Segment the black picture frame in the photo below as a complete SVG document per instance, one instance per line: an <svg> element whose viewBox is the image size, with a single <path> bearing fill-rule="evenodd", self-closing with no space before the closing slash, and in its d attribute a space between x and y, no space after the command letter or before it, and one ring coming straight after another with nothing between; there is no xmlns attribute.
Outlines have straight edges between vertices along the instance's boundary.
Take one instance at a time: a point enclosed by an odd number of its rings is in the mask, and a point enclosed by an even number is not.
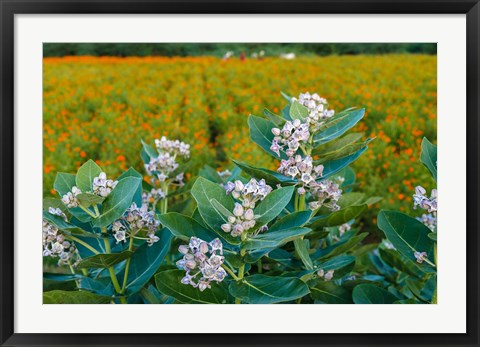
<svg viewBox="0 0 480 347"><path fill-rule="evenodd" d="M0 180L0 305L0 342L2 346L84 346L89 345L102 346L111 345L128 346L192 346L196 345L263 346L271 345L314 346L365 346L369 345L400 346L480 346L479 329L479 276L478 272L480 243L478 235L479 197L479 145L480 133L479 124L480 88L480 5L479 0L335 0L209 0L201 1L163 0L83 1L49 0L0 0L1 36L0 64L1 68L0 95L1 99ZM467 334L341 334L227 334L193 334L188 336L179 334L26 334L14 333L14 179L14 18L16 14L96 14L182 13L195 14L269 13L284 14L318 13L365 14L466 14L467 26L467 169Z"/></svg>

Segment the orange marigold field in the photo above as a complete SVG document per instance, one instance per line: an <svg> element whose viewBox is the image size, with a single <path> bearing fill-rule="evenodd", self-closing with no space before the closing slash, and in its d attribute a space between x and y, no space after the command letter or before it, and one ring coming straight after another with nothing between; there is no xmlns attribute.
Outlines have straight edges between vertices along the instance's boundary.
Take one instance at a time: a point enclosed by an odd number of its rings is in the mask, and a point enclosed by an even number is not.
<svg viewBox="0 0 480 347"><path fill-rule="evenodd" d="M280 91L295 96L304 91L316 92L327 99L336 112L353 105L367 108L366 117L353 130L375 138L367 151L353 166L357 174L358 190L385 198L378 206L390 209L410 210L415 185L421 184L429 190L433 185L430 176L419 160L421 141L424 136L436 143L436 56L408 55L384 55L380 56L354 56L302 57L291 61L274 58L241 61L235 59L227 61L212 57L195 57L182 58L148 57L144 58L82 57L44 58L44 195L50 195L56 171L74 173L83 162L90 158L96 160L112 177L131 166L144 173L140 157L141 139L153 144L153 140L163 135L190 143L192 147L192 165L188 171L193 175L206 163L220 170L231 168L230 157L275 170L276 162L249 139L247 120L249 114L261 115L264 107L278 113L284 104L279 96ZM372 211L369 217L371 222L377 211Z"/></svg>

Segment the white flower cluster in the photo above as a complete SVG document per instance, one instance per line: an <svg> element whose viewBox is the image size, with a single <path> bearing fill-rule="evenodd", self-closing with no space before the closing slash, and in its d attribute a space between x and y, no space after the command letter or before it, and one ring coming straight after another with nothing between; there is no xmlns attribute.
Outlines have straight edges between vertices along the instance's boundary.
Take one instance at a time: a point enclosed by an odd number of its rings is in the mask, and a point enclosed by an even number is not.
<svg viewBox="0 0 480 347"><path fill-rule="evenodd" d="M339 236L341 236L346 232L350 230L351 230L351 225L347 223L343 223L345 224L340 225L338 229L339 231Z"/></svg>
<svg viewBox="0 0 480 347"><path fill-rule="evenodd" d="M323 269L319 269L317 272L317 274L321 279L322 277L325 281L329 281L333 278L334 272L334 270L328 270L326 273Z"/></svg>
<svg viewBox="0 0 480 347"><path fill-rule="evenodd" d="M320 97L317 93L311 94L308 92L299 94L298 102L309 109L309 114L307 118L307 122L311 129L316 130L323 123L325 119L331 118L335 114L334 110L328 110L328 103L326 99Z"/></svg>
<svg viewBox="0 0 480 347"><path fill-rule="evenodd" d="M172 183L179 185L183 185L184 174L180 173L173 177L173 173L178 169L179 165L176 160L179 157L189 158L190 154L190 145L179 141L180 140L168 140L164 135L160 140L156 139L155 142L159 154L157 158L152 158L149 163L144 165L149 176L154 176L151 181L154 182L157 178L160 182L164 182L170 178Z"/></svg>
<svg viewBox="0 0 480 347"><path fill-rule="evenodd" d="M172 155L177 155L182 156L189 159L190 153L190 145L185 143L178 140L169 140L163 135L160 140L156 139L155 144L159 153L169 153Z"/></svg>
<svg viewBox="0 0 480 347"><path fill-rule="evenodd" d="M59 208L48 207L48 211L50 214L58 216L62 218L66 221L67 221L67 217L63 211Z"/></svg>
<svg viewBox="0 0 480 347"><path fill-rule="evenodd" d="M437 223L437 217L431 214L423 214L421 215L423 216L415 218L421 222L431 230L433 231L436 229Z"/></svg>
<svg viewBox="0 0 480 347"><path fill-rule="evenodd" d="M417 263L421 263L420 264L427 260L427 256L428 256L426 252L420 252L416 251L414 252L414 256L416 259Z"/></svg>
<svg viewBox="0 0 480 347"><path fill-rule="evenodd" d="M166 195L164 191L160 188L156 189L152 188L150 192L146 193L144 192L142 195L142 199L143 205L147 205L151 203L154 207L155 206L157 202L166 198Z"/></svg>
<svg viewBox="0 0 480 347"><path fill-rule="evenodd" d="M231 176L232 174L233 173L229 170L228 169L221 171L217 171L218 175L223 179L225 179Z"/></svg>
<svg viewBox="0 0 480 347"><path fill-rule="evenodd" d="M295 157L291 157L287 160L281 160L280 166L277 171L285 176L289 176L293 179L298 179L306 185L308 185L315 181L316 179L321 177L324 169L323 165L314 166L313 163L312 157L308 156L304 157L303 159L301 155L296 155Z"/></svg>
<svg viewBox="0 0 480 347"><path fill-rule="evenodd" d="M428 211L430 213L434 212L435 214L437 211L437 198L438 194L436 189L432 189L430 198L429 199L426 195L426 191L423 187L419 186L418 185L415 189L415 194L413 195L414 203L414 209L418 206L423 209Z"/></svg>
<svg viewBox="0 0 480 347"><path fill-rule="evenodd" d="M70 264L75 265L80 259L76 248L74 243L67 241L61 231L55 226L49 223L47 220L43 219L42 224L43 252L43 256L48 257L59 258L58 265L65 265Z"/></svg>
<svg viewBox="0 0 480 347"><path fill-rule="evenodd" d="M240 180L233 182L228 182L224 187L227 194L231 193L233 198L237 200L233 211L233 215L228 217L228 222L222 225L221 227L223 231L230 234L235 237L239 236L244 232L252 230L256 223L256 217L253 210L257 202L262 200L273 190L270 186L266 184L265 180L256 181L253 177L247 184L243 184Z"/></svg>
<svg viewBox="0 0 480 347"><path fill-rule="evenodd" d="M218 238L213 240L209 243L196 237L192 237L188 245L180 245L178 251L183 254L183 258L177 261L176 265L181 269L185 270L186 274L181 281L182 284L190 285L203 291L207 288L211 288L210 282L214 281L218 283L223 281L226 276L226 272L222 267L224 260L222 243ZM196 277L200 275L200 279Z"/></svg>
<svg viewBox="0 0 480 347"><path fill-rule="evenodd" d="M295 119L293 122L287 121L284 125L282 129L276 128L272 128L271 132L275 135L272 142L270 149L280 157L280 150L284 151L287 156L291 157L295 155L300 146L308 141L310 137L309 127L307 123L302 123L299 119Z"/></svg>
<svg viewBox="0 0 480 347"><path fill-rule="evenodd" d="M316 200L309 203L309 208L314 210L323 206L328 208L332 211L338 211L340 208L338 201L341 196L342 192L338 184L331 180L324 180L319 182L315 182L309 186L309 190L311 194Z"/></svg>
<svg viewBox="0 0 480 347"><path fill-rule="evenodd" d="M127 234L128 235L133 238L140 230L146 230L147 242L150 246L154 243L159 241L159 238L155 234L161 222L155 219L155 214L153 210L148 210L148 205L142 205L142 207L137 207L136 203L132 203L123 216L112 224L112 231L117 242L126 241Z"/></svg>
<svg viewBox="0 0 480 347"><path fill-rule="evenodd" d="M66 194L62 196L62 202L69 208L71 208L78 207L80 203L78 199L77 198L78 195L82 193L80 189L75 186L73 186L71 191Z"/></svg>
<svg viewBox="0 0 480 347"><path fill-rule="evenodd" d="M95 177L93 181L93 193L99 196L103 197L107 197L116 186L118 183L118 181L114 181L109 179L108 180L105 172L101 172L98 177Z"/></svg>

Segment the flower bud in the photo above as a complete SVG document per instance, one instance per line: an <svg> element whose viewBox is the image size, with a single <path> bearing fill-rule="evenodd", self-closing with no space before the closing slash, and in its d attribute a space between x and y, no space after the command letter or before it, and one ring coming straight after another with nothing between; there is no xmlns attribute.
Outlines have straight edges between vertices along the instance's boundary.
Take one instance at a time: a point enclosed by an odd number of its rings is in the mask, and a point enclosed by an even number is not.
<svg viewBox="0 0 480 347"><path fill-rule="evenodd" d="M207 243L205 242L201 242L203 243L200 243L199 247L199 251L204 254L208 252L209 248Z"/></svg>
<svg viewBox="0 0 480 347"><path fill-rule="evenodd" d="M279 136L281 132L282 131L278 128L272 128L271 132L272 130L272 132L275 136Z"/></svg>
<svg viewBox="0 0 480 347"><path fill-rule="evenodd" d="M221 227L221 228L224 232L229 233L231 230L231 224L225 223L226 224L222 224Z"/></svg>
<svg viewBox="0 0 480 347"><path fill-rule="evenodd" d="M186 245L180 245L178 249L180 253L184 254L184 255L188 253L189 249L190 248Z"/></svg>
<svg viewBox="0 0 480 347"><path fill-rule="evenodd" d="M228 222L231 224L235 223L236 222L236 218L233 216L229 216L228 218Z"/></svg>
<svg viewBox="0 0 480 347"><path fill-rule="evenodd" d="M244 210L241 204L237 203L235 203L235 207L233 212L235 216L239 217L243 215L244 211Z"/></svg>
<svg viewBox="0 0 480 347"><path fill-rule="evenodd" d="M235 191L240 192L244 189L244 185L240 180L236 180L235 183Z"/></svg>
<svg viewBox="0 0 480 347"><path fill-rule="evenodd" d="M251 209L247 209L249 210L245 211L244 215L244 219L248 220L252 220L254 217L254 211Z"/></svg>

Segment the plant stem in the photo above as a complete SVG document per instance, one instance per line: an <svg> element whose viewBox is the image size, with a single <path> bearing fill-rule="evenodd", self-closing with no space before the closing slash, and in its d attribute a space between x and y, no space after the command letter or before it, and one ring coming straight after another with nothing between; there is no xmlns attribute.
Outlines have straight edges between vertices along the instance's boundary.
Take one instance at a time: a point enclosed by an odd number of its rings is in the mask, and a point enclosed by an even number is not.
<svg viewBox="0 0 480 347"><path fill-rule="evenodd" d="M238 281L242 280L244 276L245 264L243 262L238 271L237 281ZM240 254L242 258L245 256L246 252L244 249L241 249L240 252ZM235 304L241 304L241 300L238 298L235 299Z"/></svg>
<svg viewBox="0 0 480 347"><path fill-rule="evenodd" d="M77 238L77 237L70 235L65 236L72 241L76 242L76 243L80 244L89 250L96 255L100 253L94 248L85 242L80 239Z"/></svg>
<svg viewBox="0 0 480 347"><path fill-rule="evenodd" d="M239 279L231 269L227 266L223 264L222 267L223 268L228 272L226 273L229 273L235 281L238 281Z"/></svg>
<svg viewBox="0 0 480 347"><path fill-rule="evenodd" d="M88 209L81 205L78 206L81 208L81 209L92 217L94 218L98 218L96 217L98 216L93 213Z"/></svg>
<svg viewBox="0 0 480 347"><path fill-rule="evenodd" d="M100 213L98 209L97 205L94 205L94 210L97 217L100 216Z"/></svg>
<svg viewBox="0 0 480 347"><path fill-rule="evenodd" d="M68 265L70 270L73 275L77 274L76 273L69 259L68 261ZM75 281L77 288L80 288L80 284L78 280L75 280Z"/></svg>
<svg viewBox="0 0 480 347"><path fill-rule="evenodd" d="M117 278L114 270L112 266L108 268L111 280L115 289L118 294L121 294L121 289ZM103 239L105 247L106 253L107 254L111 254L111 250L110 245L108 240L105 236ZM120 300L122 304L126 304L126 300L124 297L120 297ZM101 229L102 233L106 235L107 232L105 227Z"/></svg>
<svg viewBox="0 0 480 347"><path fill-rule="evenodd" d="M262 274L263 269L262 264L261 257L257 262L257 268L258 268L257 270L259 274Z"/></svg>
<svg viewBox="0 0 480 347"><path fill-rule="evenodd" d="M124 276L123 283L121 290L121 294L124 294L127 283L131 258L128 258L126 264L125 268L125 272ZM133 237L130 237L129 245L128 250L131 252L133 249Z"/></svg>

